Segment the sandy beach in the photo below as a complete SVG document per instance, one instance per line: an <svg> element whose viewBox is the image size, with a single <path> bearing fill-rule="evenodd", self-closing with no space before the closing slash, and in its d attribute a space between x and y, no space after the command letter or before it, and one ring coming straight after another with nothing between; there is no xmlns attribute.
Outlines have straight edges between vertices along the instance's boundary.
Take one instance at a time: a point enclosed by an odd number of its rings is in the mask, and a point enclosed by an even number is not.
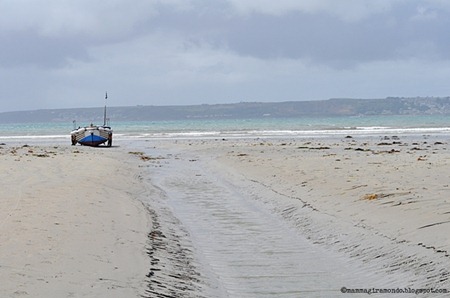
<svg viewBox="0 0 450 298"><path fill-rule="evenodd" d="M143 140L131 145L106 148L58 146L0 146L1 173L0 274L3 282L0 287L1 297L334 297L369 289L412 291L404 297L417 296L418 291L430 291L423 297L444 297L450 288L449 274L450 262L450 206L449 199L450 156L447 138L439 136L349 136L321 138L154 140Z"/></svg>
<svg viewBox="0 0 450 298"><path fill-rule="evenodd" d="M311 266L317 266L336 258L349 268L333 269L330 273L346 277L316 288L298 289L277 293L286 297L334 297L341 294L341 287L352 289L399 289L410 292L412 297L420 290L428 291L427 295L441 297L445 291L450 290L449 274L450 262L450 205L449 200L450 154L448 150L448 139L437 136L385 136L289 139L246 139L184 140L152 142L147 152L163 155L166 151L165 164L158 161L158 167L169 168L171 163L178 162L176 169L167 170L173 175L182 168L181 159L186 162L185 167L192 169L164 183L161 178L160 186L170 188L182 184L183 174L192 176L186 185L202 185L193 197L208 196L208 191L218 183L227 184L241 200L246 200L262 204L271 217L281 218L294 232L286 237L300 236L304 238L327 256L327 261L319 260ZM202 231L195 236L195 229L204 230L198 215L189 217L180 213L190 227L191 233L199 240L202 236ZM222 281L217 277L218 283L232 288L237 287L238 279ZM188 209L191 204L202 204L203 211L212 201L204 202L192 199L183 208ZM240 296L232 290L221 289L224 297ZM172 203L174 208L190 198L187 194ZM242 290L241 297L259 297L255 293ZM218 275L225 265L216 270L213 264L210 269ZM219 200L221 189L213 195ZM208 254L208 248L201 248L201 244L197 247ZM206 239L215 233L210 231ZM292 262L303 261L292 258ZM211 264L211 259L204 262Z"/></svg>
<svg viewBox="0 0 450 298"><path fill-rule="evenodd" d="M1 174L0 209L0 292L0 297L138 297L144 294L147 287L146 278L151 264L146 252L147 234L152 227L147 210L138 198L144 190L136 174L136 169L133 165L134 158L119 150L62 146L13 146L3 145L0 149Z"/></svg>

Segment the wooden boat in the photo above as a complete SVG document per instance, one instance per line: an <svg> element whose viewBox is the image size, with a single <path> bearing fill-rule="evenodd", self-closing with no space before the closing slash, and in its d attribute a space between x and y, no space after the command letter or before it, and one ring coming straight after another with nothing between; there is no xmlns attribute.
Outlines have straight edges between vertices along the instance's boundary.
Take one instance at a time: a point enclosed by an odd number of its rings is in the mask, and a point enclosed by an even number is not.
<svg viewBox="0 0 450 298"><path fill-rule="evenodd" d="M113 131L109 125L107 125L106 110L106 106L105 104L104 113L104 122L102 126L97 125L93 125L92 123L88 126L75 128L77 123L74 120L74 129L71 133L71 139L72 145L76 145L78 143L85 146L98 146L106 143L108 147L112 146L112 139ZM107 99L107 93L104 98Z"/></svg>

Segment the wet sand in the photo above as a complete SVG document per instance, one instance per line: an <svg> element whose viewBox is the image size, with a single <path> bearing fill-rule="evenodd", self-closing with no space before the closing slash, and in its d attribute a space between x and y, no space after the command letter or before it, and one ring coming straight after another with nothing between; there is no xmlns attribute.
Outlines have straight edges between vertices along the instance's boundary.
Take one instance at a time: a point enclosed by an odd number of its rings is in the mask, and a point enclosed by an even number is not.
<svg viewBox="0 0 450 298"><path fill-rule="evenodd" d="M310 277L308 288L308 277L296 277L307 282L300 287L290 289L292 293L277 292L275 282L272 294L309 296L333 297L340 294L341 287L352 289L434 289L440 291L450 290L449 274L450 262L450 205L449 201L450 153L446 139L438 136L382 136L360 137L345 136L341 138L313 139L187 140L148 142L146 153L161 158L149 166L155 174L153 181L162 191L167 198L165 202L194 240L191 244L197 252L198 267L203 269L211 287L226 297L240 296L259 297L252 289L246 289L233 273L227 278L219 276L234 269L226 264L215 265L221 258L224 263L233 262L233 257L219 256L216 249L207 243L217 233L223 233L225 228L213 229L214 221L209 224L202 223L202 216L210 211L215 215L226 209L226 205L217 205L215 211L207 208L218 201L229 201L239 196L239 202L245 201L272 219L281 220L290 232L280 236L305 240L312 246L311 251L320 250L324 259L308 265L311 273L329 263L347 264L341 268L331 265L328 273L339 277L313 288L318 277ZM252 258L244 243L240 255ZM292 255L292 262L302 262L302 257ZM229 215L243 208L239 206L229 211ZM240 259L239 252L233 252L234 260ZM237 235L235 245L239 248L240 239ZM445 296L441 293L432 293L433 297ZM303 259L318 256L313 253ZM207 193L217 187L214 194ZM199 200L209 197L210 201ZM231 192L226 200L226 192ZM219 222L224 218L215 218Z"/></svg>

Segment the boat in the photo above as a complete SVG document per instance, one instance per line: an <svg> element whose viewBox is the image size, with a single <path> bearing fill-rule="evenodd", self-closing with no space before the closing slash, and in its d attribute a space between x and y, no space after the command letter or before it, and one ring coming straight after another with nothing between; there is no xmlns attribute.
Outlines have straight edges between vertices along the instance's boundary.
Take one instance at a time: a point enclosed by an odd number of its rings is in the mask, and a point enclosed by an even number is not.
<svg viewBox="0 0 450 298"><path fill-rule="evenodd" d="M112 139L113 131L107 122L110 120L106 116L106 106L105 104L104 113L104 120L103 125L95 125L91 123L89 126L81 127L76 128L76 121L74 121L74 128L71 133L71 141L72 145L80 144L80 145L96 147L104 144L108 147L112 147ZM104 99L107 100L107 92Z"/></svg>

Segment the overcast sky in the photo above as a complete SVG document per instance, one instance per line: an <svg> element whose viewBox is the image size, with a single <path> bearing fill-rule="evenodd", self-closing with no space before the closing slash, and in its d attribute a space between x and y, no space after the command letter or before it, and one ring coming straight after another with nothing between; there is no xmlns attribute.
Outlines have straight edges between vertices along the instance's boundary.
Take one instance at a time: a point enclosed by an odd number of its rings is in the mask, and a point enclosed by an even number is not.
<svg viewBox="0 0 450 298"><path fill-rule="evenodd" d="M364 98L382 98L390 96L450 96L450 1L444 0L178 0L0 0L0 111L101 106L105 103L104 94L108 90L108 106L140 105L161 105L230 103L244 101L277 101L314 100L341 97Z"/></svg>

